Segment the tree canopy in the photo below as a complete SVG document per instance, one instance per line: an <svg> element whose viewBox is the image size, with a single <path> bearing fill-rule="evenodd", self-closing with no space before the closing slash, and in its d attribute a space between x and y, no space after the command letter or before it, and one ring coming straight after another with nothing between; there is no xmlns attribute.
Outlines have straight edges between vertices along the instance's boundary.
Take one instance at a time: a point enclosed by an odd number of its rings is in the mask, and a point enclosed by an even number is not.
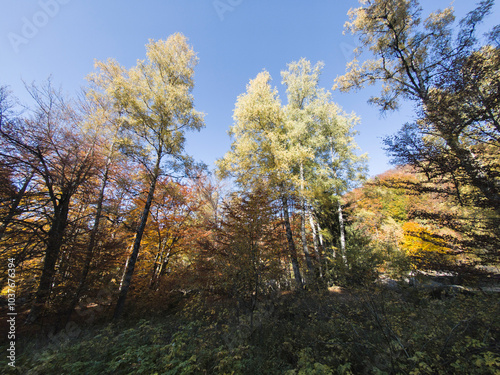
<svg viewBox="0 0 500 375"><path fill-rule="evenodd" d="M498 338L500 334L499 292L500 82L499 27L495 27L482 39L476 36L480 23L492 9L493 1L483 0L455 26L452 7L437 11L424 18L417 0L360 0L360 7L351 11L345 27L359 37L361 46L334 87L341 91L358 90L380 81L381 92L369 100L384 112L396 109L403 99L415 104L414 120L383 141L398 168L367 178L367 156L356 147L358 115L344 112L330 91L320 86L323 62L314 64L305 58L290 62L281 73L282 101L268 71L258 73L235 100L230 148L211 171L186 153L186 133L204 128L204 114L196 109L193 93L197 55L182 33L146 44L146 57L127 69L114 60L98 61L78 99L63 96L51 83L26 85L33 104L21 107L7 87L0 86L0 308L8 313L8 373L166 373L302 374L359 373L498 373ZM19 351L15 340L28 344Z"/></svg>
<svg viewBox="0 0 500 375"><path fill-rule="evenodd" d="M461 186L469 185L474 187L484 204L500 215L500 200L498 158L499 144L498 109L498 48L488 43L493 42L498 28L493 29L485 42L476 36L479 25L492 9L493 1L483 1L459 22L457 32L453 31L454 15L451 7L430 14L425 20L421 19L421 9L417 1L362 1L363 6L350 12L351 21L345 24L348 30L359 36L361 46L358 51L358 56L366 49L374 56L360 65L357 58L348 64L346 74L337 78L335 87L345 92L379 82L383 85L380 95L371 98L370 102L377 105L384 111L397 109L399 99L407 99L416 103L418 109L416 123L405 125L399 133L385 140L388 152L393 156L396 163L411 164L430 177L446 177L459 182Z"/></svg>

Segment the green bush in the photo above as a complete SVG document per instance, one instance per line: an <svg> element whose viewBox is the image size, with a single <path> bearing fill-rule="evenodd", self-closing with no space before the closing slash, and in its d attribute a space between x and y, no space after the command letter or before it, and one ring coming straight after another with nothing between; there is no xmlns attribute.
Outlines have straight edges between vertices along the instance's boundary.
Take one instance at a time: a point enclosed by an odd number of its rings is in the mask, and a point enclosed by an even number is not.
<svg viewBox="0 0 500 375"><path fill-rule="evenodd" d="M346 233L346 242L345 261L338 248L336 257L330 261L331 267L330 273L332 282L336 285L345 286L358 286L371 284L378 276L378 269L384 261L384 254L381 248L367 236L360 232L352 229L348 227Z"/></svg>

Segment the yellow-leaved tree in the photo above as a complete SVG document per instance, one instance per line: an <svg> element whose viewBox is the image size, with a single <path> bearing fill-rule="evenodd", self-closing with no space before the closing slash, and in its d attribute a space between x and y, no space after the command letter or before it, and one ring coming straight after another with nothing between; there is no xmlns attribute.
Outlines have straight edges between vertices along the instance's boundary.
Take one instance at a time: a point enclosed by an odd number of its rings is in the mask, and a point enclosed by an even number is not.
<svg viewBox="0 0 500 375"><path fill-rule="evenodd" d="M119 112L123 119L122 134L120 147L123 152L144 166L148 173L146 182L149 187L132 248L121 283L119 297L114 316L118 318L122 313L131 281L158 180L165 170L186 172L192 165L192 160L184 152L185 130L199 130L204 126L203 115L194 108L194 100L191 92L194 86L194 68L198 60L186 37L178 33L171 36L166 40L150 41L146 46L146 60L139 60L136 66L128 70L113 60L95 63L99 71L93 80L114 105L115 110Z"/></svg>
<svg viewBox="0 0 500 375"><path fill-rule="evenodd" d="M410 257L412 265L417 269L424 269L435 268L444 265L449 262L449 256L451 249L447 246L447 242L440 236L431 230L417 223L411 221L403 224L402 228L404 233L400 246L406 253Z"/></svg>

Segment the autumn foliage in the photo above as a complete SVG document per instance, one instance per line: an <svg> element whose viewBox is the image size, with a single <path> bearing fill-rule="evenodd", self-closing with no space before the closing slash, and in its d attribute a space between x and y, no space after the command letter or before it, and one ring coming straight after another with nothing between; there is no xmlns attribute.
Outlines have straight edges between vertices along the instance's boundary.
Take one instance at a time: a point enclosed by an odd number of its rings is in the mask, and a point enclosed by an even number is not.
<svg viewBox="0 0 500 375"><path fill-rule="evenodd" d="M289 64L281 74L287 102L283 104L267 70L258 74L236 100L231 148L218 162L214 172L185 153L185 132L203 129L203 114L194 109L193 77L198 58L182 33L146 45L146 58L128 70L115 61L98 62L80 99L67 99L50 83L27 87L34 104L22 112L7 87L0 87L0 287L3 306L9 291L8 263L15 265L18 318L27 337L47 336L41 356L22 353L26 373L153 373L279 373L292 374L369 373L445 373L452 370L474 373L496 373L500 365L498 302L484 292L498 279L499 221L498 47L477 45L473 28L491 8L492 1L484 1L460 23L456 48L448 32L453 18L450 9L431 14L422 25L416 1L361 1L362 7L352 11L348 29L360 35L362 46L380 58L359 66L356 60L348 65L347 73L336 80L336 88L346 91L383 80L382 94L371 99L385 111L395 109L400 98L417 102L418 119L384 142L397 167L367 180L365 155L359 154L355 140L357 115L345 113L319 83L323 63L312 64L304 58ZM437 64L431 63L443 47L446 51ZM444 285L433 276L454 277ZM65 346L88 328L90 333ZM454 285L456 280L466 280L471 285Z"/></svg>

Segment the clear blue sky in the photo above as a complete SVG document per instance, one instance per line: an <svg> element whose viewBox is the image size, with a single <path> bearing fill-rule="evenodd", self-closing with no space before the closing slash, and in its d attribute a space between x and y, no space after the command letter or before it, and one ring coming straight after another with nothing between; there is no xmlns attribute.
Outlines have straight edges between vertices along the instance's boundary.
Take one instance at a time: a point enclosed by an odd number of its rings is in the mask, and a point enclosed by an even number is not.
<svg viewBox="0 0 500 375"><path fill-rule="evenodd" d="M70 95L75 95L85 83L84 77L93 70L94 59L103 60L112 57L128 68L145 56L145 45L149 39L164 39L178 31L187 36L200 60L196 70L195 102L198 109L206 113L206 128L188 136L186 150L198 160L202 160L212 169L216 159L222 157L231 145L227 131L232 123L232 114L237 96L245 91L246 83L264 69L269 71L284 101L280 71L286 69L286 64L304 57L314 63L320 60L325 63L321 85L330 90L335 77L344 73L346 63L350 61L355 43L354 36L342 34L348 10L359 5L355 0L158 0L137 1L127 0L114 1L80 0L0 0L0 85L8 85L16 96L28 101L22 80L28 83L34 81L41 83L51 75L54 83ZM371 176L391 168L382 148L381 137L394 133L404 122L412 120L411 106L407 105L399 112L380 117L378 109L366 103L371 90L365 90L354 94L334 93L333 99L348 112L353 111L361 117L357 141L362 151L369 154ZM421 1L424 13L448 6L449 0ZM475 3L461 0L454 3L458 17L473 8ZM495 4L495 10L488 20L492 25L500 13L499 4Z"/></svg>

